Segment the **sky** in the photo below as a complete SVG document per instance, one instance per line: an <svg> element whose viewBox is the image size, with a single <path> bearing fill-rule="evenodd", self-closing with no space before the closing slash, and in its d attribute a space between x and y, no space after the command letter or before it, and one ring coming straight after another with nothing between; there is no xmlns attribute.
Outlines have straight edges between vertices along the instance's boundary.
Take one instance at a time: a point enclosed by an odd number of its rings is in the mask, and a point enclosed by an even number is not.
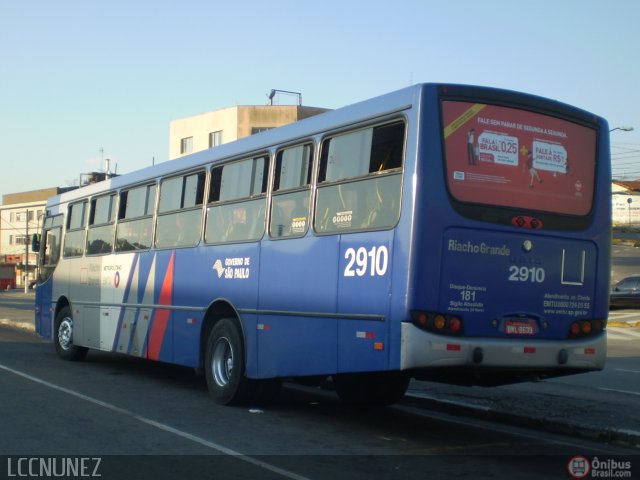
<svg viewBox="0 0 640 480"><path fill-rule="evenodd" d="M511 0L397 0L387 3L364 0L179 0L0 0L0 195L77 184L81 173L104 170L106 157L120 174L168 160L169 124L172 120L235 105L266 105L270 89L301 92L303 105L337 108L421 82L442 82L492 86L527 92L572 104L606 118L611 127L634 126L633 132L611 132L613 175L629 180L640 178L640 2L633 0L534 0L525 3Z"/></svg>

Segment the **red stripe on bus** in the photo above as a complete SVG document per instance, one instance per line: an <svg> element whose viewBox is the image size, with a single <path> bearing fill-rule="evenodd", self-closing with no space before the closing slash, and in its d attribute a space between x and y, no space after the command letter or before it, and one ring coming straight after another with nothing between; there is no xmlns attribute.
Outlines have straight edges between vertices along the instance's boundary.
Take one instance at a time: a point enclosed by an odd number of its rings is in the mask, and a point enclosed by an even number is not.
<svg viewBox="0 0 640 480"><path fill-rule="evenodd" d="M158 360L160 357L160 353L166 330L170 314L170 310L158 309L155 314L149 338L147 353L149 359ZM158 305L171 305L172 301L172 291L174 271L174 264L175 252L173 252L171 257L169 263L162 286Z"/></svg>

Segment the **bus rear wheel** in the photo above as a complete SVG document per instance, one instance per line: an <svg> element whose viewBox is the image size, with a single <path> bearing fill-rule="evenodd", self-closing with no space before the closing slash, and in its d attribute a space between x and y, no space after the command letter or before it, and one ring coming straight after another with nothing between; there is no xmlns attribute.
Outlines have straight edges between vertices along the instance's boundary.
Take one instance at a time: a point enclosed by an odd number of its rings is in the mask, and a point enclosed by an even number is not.
<svg viewBox="0 0 640 480"><path fill-rule="evenodd" d="M333 380L336 392L343 402L350 404L389 405L398 402L404 395L408 387L410 378L399 372L375 372L371 373L358 373L338 374L333 376Z"/></svg>
<svg viewBox="0 0 640 480"><path fill-rule="evenodd" d="M55 320L54 342L57 353L62 359L70 361L79 361L85 358L88 351L87 347L81 347L74 344L73 341L74 323L69 306L64 306L58 313Z"/></svg>
<svg viewBox="0 0 640 480"><path fill-rule="evenodd" d="M209 393L217 403L225 405L241 405L251 403L268 403L276 396L280 388L281 383L280 379L255 380L245 377L245 354L242 337L238 327L233 319L227 318L219 321L212 329L206 345L205 364L205 375Z"/></svg>

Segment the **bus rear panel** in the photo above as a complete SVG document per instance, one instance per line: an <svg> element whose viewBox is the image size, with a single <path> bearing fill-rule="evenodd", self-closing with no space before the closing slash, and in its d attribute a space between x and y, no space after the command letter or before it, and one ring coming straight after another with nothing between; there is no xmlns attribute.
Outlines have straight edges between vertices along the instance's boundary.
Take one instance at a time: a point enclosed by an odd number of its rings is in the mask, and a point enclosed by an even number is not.
<svg viewBox="0 0 640 480"><path fill-rule="evenodd" d="M439 110L439 139L429 127L421 134L425 144L420 162L424 176L435 177L440 181L424 183L416 210L416 250L410 310L412 321L403 323L402 368L416 370L416 375L455 382L500 383L542 375L557 375L603 368L606 355L606 328L610 247L610 170L607 123L585 112L551 101L525 95L464 87L441 87L430 106ZM442 372L428 370L447 366Z"/></svg>

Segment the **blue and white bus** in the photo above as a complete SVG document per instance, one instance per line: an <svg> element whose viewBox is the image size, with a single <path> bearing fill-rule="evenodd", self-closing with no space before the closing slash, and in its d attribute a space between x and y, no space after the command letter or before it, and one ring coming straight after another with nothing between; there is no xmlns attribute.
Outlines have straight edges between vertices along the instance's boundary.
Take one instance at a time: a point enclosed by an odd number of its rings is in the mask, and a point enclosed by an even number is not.
<svg viewBox="0 0 640 480"><path fill-rule="evenodd" d="M608 128L605 119L556 101L510 91L462 85L422 84L50 198L40 244L40 275L36 298L36 332L52 340L61 358L79 361L90 348L204 369L210 394L222 405L254 402L273 396L283 378L323 379L331 376L338 395L347 402L391 403L402 397L411 378L466 384L497 384L602 369L605 360L610 254L610 162Z"/></svg>

